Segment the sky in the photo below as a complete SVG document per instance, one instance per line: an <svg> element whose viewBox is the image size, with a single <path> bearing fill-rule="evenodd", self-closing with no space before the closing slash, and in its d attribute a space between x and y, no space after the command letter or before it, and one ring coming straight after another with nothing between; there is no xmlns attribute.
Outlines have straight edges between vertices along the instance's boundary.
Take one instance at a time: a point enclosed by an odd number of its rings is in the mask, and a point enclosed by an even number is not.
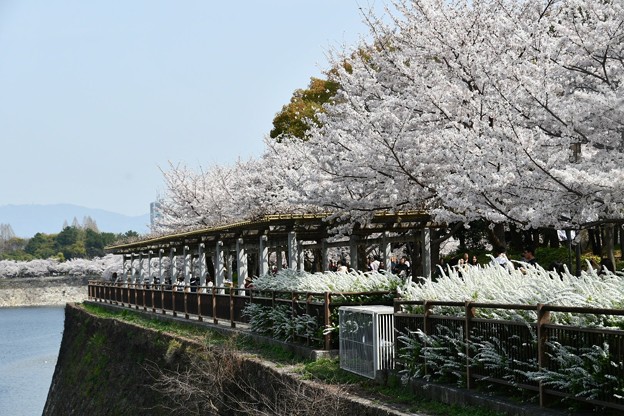
<svg viewBox="0 0 624 416"><path fill-rule="evenodd" d="M322 71L328 69L327 56L331 49L351 48L369 35L360 9L383 11L383 0L261 0L220 1L198 0L170 1L147 0L0 0L0 199L0 205L69 203L129 215L149 213L149 204L165 191L161 169L167 170L170 162L197 169L215 164L228 166L237 160L260 156L264 149L263 139L271 130L273 117L290 99L294 90L307 87L311 77L322 77Z"/></svg>

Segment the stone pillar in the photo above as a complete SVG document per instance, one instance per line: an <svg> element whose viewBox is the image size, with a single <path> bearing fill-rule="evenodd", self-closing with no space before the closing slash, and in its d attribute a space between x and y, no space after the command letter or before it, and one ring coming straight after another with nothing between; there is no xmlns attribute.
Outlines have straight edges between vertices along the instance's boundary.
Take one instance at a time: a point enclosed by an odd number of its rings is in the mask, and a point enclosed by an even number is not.
<svg viewBox="0 0 624 416"><path fill-rule="evenodd" d="M276 254L277 270L281 270L283 267L282 268L283 262L283 256L282 249L281 247L277 247L276 250Z"/></svg>
<svg viewBox="0 0 624 416"><path fill-rule="evenodd" d="M144 261L142 253L139 253L138 258L138 282L139 284L143 284L144 282L144 274L143 261Z"/></svg>
<svg viewBox="0 0 624 416"><path fill-rule="evenodd" d="M205 275L206 258L206 254L204 250L206 244L202 243L201 242L198 246L198 252L199 272L198 270L199 276L199 283L200 287L201 287L205 286L206 282Z"/></svg>
<svg viewBox="0 0 624 416"><path fill-rule="evenodd" d="M358 240L359 240L357 235L351 235L349 241L350 254L350 258L351 268L355 270L358 270Z"/></svg>
<svg viewBox="0 0 624 416"><path fill-rule="evenodd" d="M259 239L258 259L259 269L259 275L262 276L269 272L269 260L268 241L268 237L265 235L261 235Z"/></svg>
<svg viewBox="0 0 624 416"><path fill-rule="evenodd" d="M153 280L151 270L151 262L153 251L149 250L147 256L148 265L147 276L146 281L147 281L149 285L153 284Z"/></svg>
<svg viewBox="0 0 624 416"><path fill-rule="evenodd" d="M288 268L295 270L297 269L298 262L297 259L298 256L297 251L297 245L296 234L293 230L288 233L288 239L287 243L288 251L288 262L287 264Z"/></svg>
<svg viewBox="0 0 624 416"><path fill-rule="evenodd" d="M226 263L225 262L226 277L231 283L233 280L233 265L232 267L233 261L233 257L228 247L228 250L224 252Z"/></svg>
<svg viewBox="0 0 624 416"><path fill-rule="evenodd" d="M328 271L329 269L329 248L326 239L322 239L321 243L322 247L321 246L322 266L322 271Z"/></svg>
<svg viewBox="0 0 624 416"><path fill-rule="evenodd" d="M244 288L245 280L248 276L248 267L247 256L246 251L244 247L244 242L242 238L238 238L236 242L237 263L238 283L238 288Z"/></svg>
<svg viewBox="0 0 624 416"><path fill-rule="evenodd" d="M175 255L176 249L171 247L169 256L170 260L170 267L169 265L171 282L172 285L176 283L177 275L176 277L177 272L176 267L176 257Z"/></svg>
<svg viewBox="0 0 624 416"><path fill-rule="evenodd" d="M158 280L161 285L164 283L163 277L164 278L163 274L162 261L164 250L165 249L159 249L159 256L158 265L159 263Z"/></svg>
<svg viewBox="0 0 624 416"><path fill-rule="evenodd" d="M215 286L222 287L224 283L225 271L224 257L223 248L223 241L220 240L216 242L215 249L215 259L214 263L215 267Z"/></svg>
<svg viewBox="0 0 624 416"><path fill-rule="evenodd" d="M383 235L383 239L381 247L381 250L385 267L385 271L391 272L392 265L391 256L391 245L389 241L388 242L389 237L389 233L384 231Z"/></svg>
<svg viewBox="0 0 624 416"><path fill-rule="evenodd" d="M191 265L192 260L190 250L188 246L184 246L183 248L184 264L184 277L185 287L188 287L190 285Z"/></svg>
<svg viewBox="0 0 624 416"><path fill-rule="evenodd" d="M427 279L432 277L431 276L432 267L431 262L431 242L430 229L426 227L421 230L421 244L422 248L421 255L422 267L422 271L423 277Z"/></svg>
<svg viewBox="0 0 624 416"><path fill-rule="evenodd" d="M117 281L123 281L123 280L126 276L126 254L122 255L122 267L121 274L118 276Z"/></svg>
<svg viewBox="0 0 624 416"><path fill-rule="evenodd" d="M132 284L136 283L136 277L134 263L134 253L132 253L130 259L130 270L129 283L133 283Z"/></svg>
<svg viewBox="0 0 624 416"><path fill-rule="evenodd" d="M302 271L306 270L305 269L305 254L303 248L303 243L299 241L298 243L297 241L297 259L298 261L297 270Z"/></svg>

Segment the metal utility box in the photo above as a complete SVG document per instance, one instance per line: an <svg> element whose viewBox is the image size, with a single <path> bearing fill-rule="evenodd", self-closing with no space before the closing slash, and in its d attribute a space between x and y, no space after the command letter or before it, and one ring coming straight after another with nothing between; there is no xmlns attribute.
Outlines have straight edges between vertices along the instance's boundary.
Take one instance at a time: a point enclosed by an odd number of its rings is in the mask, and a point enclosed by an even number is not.
<svg viewBox="0 0 624 416"><path fill-rule="evenodd" d="M339 323L340 327L339 344L340 368L370 378L375 379L378 370L392 369L394 365L394 341L393 306L368 305L366 306L343 306L339 308Z"/></svg>

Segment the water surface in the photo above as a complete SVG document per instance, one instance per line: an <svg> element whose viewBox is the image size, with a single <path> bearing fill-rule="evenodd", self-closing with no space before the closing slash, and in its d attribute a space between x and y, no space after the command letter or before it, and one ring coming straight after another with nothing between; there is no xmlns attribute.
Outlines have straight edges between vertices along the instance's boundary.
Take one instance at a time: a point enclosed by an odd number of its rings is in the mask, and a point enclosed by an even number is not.
<svg viewBox="0 0 624 416"><path fill-rule="evenodd" d="M43 410L52 378L61 343L64 320L64 307L24 307L22 308L0 308L0 415L13 416L28 416L41 415Z"/></svg>

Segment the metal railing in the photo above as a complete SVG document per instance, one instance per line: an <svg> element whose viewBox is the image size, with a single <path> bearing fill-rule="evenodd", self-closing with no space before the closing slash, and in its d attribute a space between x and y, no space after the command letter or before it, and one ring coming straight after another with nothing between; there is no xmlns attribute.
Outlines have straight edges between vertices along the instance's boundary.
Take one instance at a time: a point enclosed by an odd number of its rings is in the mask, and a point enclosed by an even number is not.
<svg viewBox="0 0 624 416"><path fill-rule="evenodd" d="M88 296L90 300L98 301L160 314L170 314L188 319L192 317L202 321L210 318L214 324L227 320L233 329L237 323L249 323L249 318L243 312L246 306L252 304L273 307L284 305L289 307L293 317L307 314L315 320L319 328L329 328L337 324L335 310L341 306L350 305L379 304L381 300L390 306L395 295L391 292L298 292L259 290L251 288L204 286L188 286L180 290L173 286L165 284L119 284L94 280L88 283ZM327 331L321 336L292 334L292 339L299 344L318 345L327 350L337 347L338 340L332 331Z"/></svg>
<svg viewBox="0 0 624 416"><path fill-rule="evenodd" d="M592 398L587 398L570 391L546 386L523 375L528 371L534 370L555 372L561 370L560 365L556 359L557 352L553 346L553 342L578 351L608 344L609 359L614 365L607 366L607 377L624 380L624 365L617 365L624 362L624 330L598 327L585 327L557 324L551 321L552 313L618 316L624 316L624 310L557 306L540 304L536 305L523 305L468 302L420 301L407 301L396 299L394 316L396 332L404 334L418 330L427 335L436 335L444 327L455 333L463 333L465 349L464 381L467 389L475 388L480 381L536 392L539 396L540 407L548 406L557 398L564 398L597 407L624 410L624 399L605 391ZM505 365L498 368L480 366L474 358L475 350L472 346L484 340L495 341L499 351L505 358ZM536 317L533 321L485 319L478 317L488 310L500 310L515 311ZM436 310L442 308L452 309L453 314L435 314ZM418 313L408 313L409 308L419 308ZM423 359L425 375L428 369ZM398 353L401 347L398 342L396 346Z"/></svg>

